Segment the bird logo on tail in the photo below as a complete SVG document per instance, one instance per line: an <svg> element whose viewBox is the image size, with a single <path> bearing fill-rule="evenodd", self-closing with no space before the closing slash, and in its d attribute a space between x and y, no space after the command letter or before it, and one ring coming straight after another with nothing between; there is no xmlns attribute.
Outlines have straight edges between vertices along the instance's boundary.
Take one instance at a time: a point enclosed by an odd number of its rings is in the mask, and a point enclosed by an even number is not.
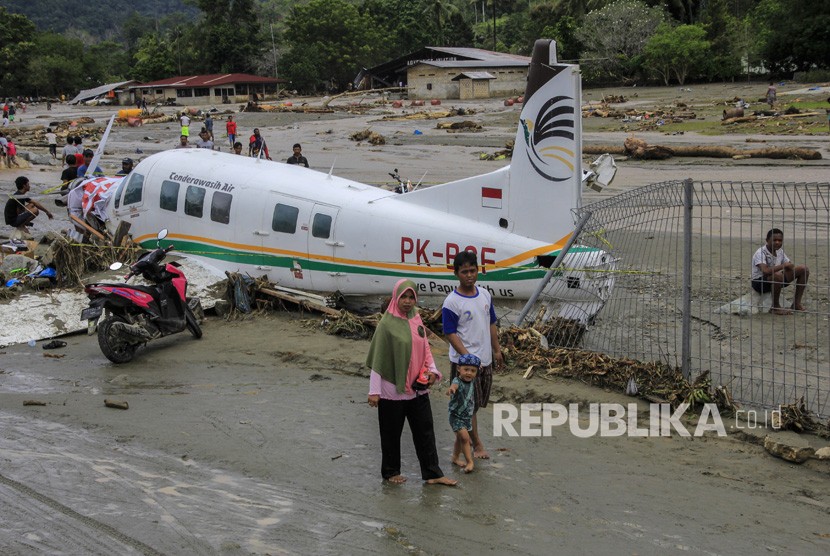
<svg viewBox="0 0 830 556"><path fill-rule="evenodd" d="M549 180L559 182L571 178L575 170L576 145L574 139L574 112L573 97L557 96L545 102L538 111L535 123L528 119L519 119L523 128L528 158L536 173Z"/></svg>

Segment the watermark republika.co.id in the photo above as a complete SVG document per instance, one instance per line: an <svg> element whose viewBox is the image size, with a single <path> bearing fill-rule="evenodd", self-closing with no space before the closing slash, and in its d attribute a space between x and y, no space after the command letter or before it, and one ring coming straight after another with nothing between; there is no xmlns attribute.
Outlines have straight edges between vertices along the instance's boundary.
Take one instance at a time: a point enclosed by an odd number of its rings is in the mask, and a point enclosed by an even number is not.
<svg viewBox="0 0 830 556"><path fill-rule="evenodd" d="M493 405L493 436L528 437L547 437L566 430L578 438L605 437L665 437L676 434L682 437L700 437L707 433L714 433L718 436L727 436L726 426L715 403L703 403L697 423L688 426L683 422L685 414L690 407L689 403L682 403L674 410L669 403L651 403L647 409L647 419L639 419L641 410L637 403L622 404L616 403L588 403L587 412L580 413L580 404L574 403L566 405L557 403L525 403L521 404L497 403ZM754 410L740 410L736 412L734 429L751 429L765 427L768 421L773 429L780 426L780 409L765 411L760 415Z"/></svg>

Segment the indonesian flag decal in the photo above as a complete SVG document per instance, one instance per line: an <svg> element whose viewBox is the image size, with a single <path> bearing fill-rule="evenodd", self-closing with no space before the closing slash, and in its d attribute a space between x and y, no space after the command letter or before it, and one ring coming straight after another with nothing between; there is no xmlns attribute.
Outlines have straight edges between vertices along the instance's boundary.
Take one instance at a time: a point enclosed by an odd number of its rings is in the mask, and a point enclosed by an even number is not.
<svg viewBox="0 0 830 556"><path fill-rule="evenodd" d="M503 193L501 188L482 187L482 207L501 209L502 207L502 195Z"/></svg>

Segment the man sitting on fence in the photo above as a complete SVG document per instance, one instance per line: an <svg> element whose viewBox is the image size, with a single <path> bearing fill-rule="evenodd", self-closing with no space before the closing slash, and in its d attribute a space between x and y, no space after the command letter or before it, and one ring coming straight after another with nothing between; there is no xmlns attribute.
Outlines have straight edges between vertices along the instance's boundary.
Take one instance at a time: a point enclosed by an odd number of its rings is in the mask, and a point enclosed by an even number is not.
<svg viewBox="0 0 830 556"><path fill-rule="evenodd" d="M755 291L762 294L772 291L772 306L769 312L780 315L789 315L793 311L780 307L780 297L781 289L788 286L792 281L796 280L796 288L792 309L799 311L804 311L805 307L801 303L803 294L809 277L809 268L805 265L795 266L782 249L783 241L783 232L779 229L773 228L766 234L766 244L756 251L752 259L751 284Z"/></svg>

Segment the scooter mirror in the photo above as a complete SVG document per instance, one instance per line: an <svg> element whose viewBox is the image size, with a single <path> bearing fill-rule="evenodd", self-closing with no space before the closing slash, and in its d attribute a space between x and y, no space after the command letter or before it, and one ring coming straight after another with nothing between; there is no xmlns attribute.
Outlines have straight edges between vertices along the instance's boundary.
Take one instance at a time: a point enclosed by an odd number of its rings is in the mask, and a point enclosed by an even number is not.
<svg viewBox="0 0 830 556"><path fill-rule="evenodd" d="M165 238L168 234L168 230L165 228L166 229L162 229L157 235L157 238L159 241Z"/></svg>
<svg viewBox="0 0 830 556"><path fill-rule="evenodd" d="M110 270L114 271L118 270L123 267L123 263L119 262L113 262L109 267Z"/></svg>

